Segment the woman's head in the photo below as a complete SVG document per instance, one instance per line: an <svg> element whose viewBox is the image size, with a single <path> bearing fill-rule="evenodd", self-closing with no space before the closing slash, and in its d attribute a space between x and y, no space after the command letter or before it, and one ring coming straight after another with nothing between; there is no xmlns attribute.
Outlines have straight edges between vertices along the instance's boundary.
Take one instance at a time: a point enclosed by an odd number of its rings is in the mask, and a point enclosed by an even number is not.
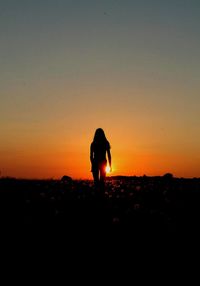
<svg viewBox="0 0 200 286"><path fill-rule="evenodd" d="M94 137L94 141L96 142L103 141L107 141L105 134L102 128L97 128L99 129L96 129Z"/></svg>

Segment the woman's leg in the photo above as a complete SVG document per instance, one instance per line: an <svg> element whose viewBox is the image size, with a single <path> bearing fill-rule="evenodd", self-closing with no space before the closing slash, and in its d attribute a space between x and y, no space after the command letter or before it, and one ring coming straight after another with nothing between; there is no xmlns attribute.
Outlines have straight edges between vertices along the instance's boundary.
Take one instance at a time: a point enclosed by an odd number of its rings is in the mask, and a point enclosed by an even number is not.
<svg viewBox="0 0 200 286"><path fill-rule="evenodd" d="M100 183L103 188L105 185L106 171L106 162L103 162L100 166Z"/></svg>
<svg viewBox="0 0 200 286"><path fill-rule="evenodd" d="M98 165L93 163L92 170L93 177L95 186L98 186L99 180L99 172Z"/></svg>

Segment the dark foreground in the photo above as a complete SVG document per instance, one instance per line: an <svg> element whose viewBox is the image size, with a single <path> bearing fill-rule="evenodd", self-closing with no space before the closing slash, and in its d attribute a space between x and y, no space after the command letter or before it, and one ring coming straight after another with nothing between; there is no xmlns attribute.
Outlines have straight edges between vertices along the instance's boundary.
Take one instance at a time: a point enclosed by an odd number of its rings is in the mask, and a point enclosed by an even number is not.
<svg viewBox="0 0 200 286"><path fill-rule="evenodd" d="M30 264L34 261L33 256L42 267L49 263L54 266L63 260L71 265L76 265L75 269L85 267L94 267L104 272L103 268L108 269L113 265L118 269L122 269L122 265L133 263L141 269L155 268L154 259L157 266L169 260L169 264L175 267L181 263L191 263L194 259L186 259L186 255L198 257L198 253L200 237L199 233L200 219L200 179L178 179L168 176L159 177L108 178L104 192L95 189L92 181L30 180L0 179L0 218L1 240L4 238L0 245L6 252L6 257L9 258L8 251L13 255L17 249L16 259L22 258L24 252L23 262L31 269ZM99 262L102 268L95 267Z"/></svg>
<svg viewBox="0 0 200 286"><path fill-rule="evenodd" d="M157 275L159 265L164 273L163 279L169 276L169 266L173 266L177 274L177 265L187 265L192 263L196 264L198 258L200 214L200 179L177 179L170 176L162 177L147 177L115 178L107 179L105 191L95 190L91 181L28 180L0 179L0 216L1 238L6 235L6 243L1 243L1 250L4 249L10 264L15 256L14 268L18 265L20 259L24 262L22 270L26 267L35 273L29 277L34 277L39 264L42 270L48 265L47 277L51 277L58 263L60 276L60 269L64 268L62 273L67 277L69 273L66 263L76 270L76 275L72 278L80 277L81 270L85 269L84 273L90 276L94 267L98 273L97 280L114 266L114 277L121 273L124 265L126 275L129 267L131 267L130 272L134 281L138 270L142 271L142 275L138 277L148 276L146 270L152 269L153 280ZM18 251L15 255L13 249ZM22 257L22 249L25 254ZM190 259L186 258L189 253ZM196 259L192 258L196 254ZM181 270L181 275L185 272Z"/></svg>
<svg viewBox="0 0 200 286"><path fill-rule="evenodd" d="M26 231L36 231L55 230L70 234L74 231L79 232L84 236L89 231L95 231L106 232L117 231L134 235L135 236L142 234L150 236L160 234L172 234L195 235L198 233L200 213L200 179L179 179L168 176L162 177L150 177L108 178L104 192L94 189L92 181L31 180L1 179L0 184L1 224L9 226L22 228Z"/></svg>

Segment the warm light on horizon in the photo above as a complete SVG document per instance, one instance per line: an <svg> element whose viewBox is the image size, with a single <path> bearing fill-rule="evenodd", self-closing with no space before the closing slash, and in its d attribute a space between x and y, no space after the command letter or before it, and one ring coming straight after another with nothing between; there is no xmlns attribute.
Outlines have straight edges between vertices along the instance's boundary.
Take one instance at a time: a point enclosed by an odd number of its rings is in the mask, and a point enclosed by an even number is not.
<svg viewBox="0 0 200 286"><path fill-rule="evenodd" d="M111 172L111 170L110 166L107 165L106 168L106 174L110 174Z"/></svg>

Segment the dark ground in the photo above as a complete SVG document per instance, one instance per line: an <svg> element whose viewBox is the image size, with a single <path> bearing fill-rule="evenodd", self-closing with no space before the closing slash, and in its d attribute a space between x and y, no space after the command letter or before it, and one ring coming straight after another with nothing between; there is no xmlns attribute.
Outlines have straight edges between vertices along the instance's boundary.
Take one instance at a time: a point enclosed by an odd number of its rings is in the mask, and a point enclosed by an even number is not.
<svg viewBox="0 0 200 286"><path fill-rule="evenodd" d="M42 252L46 264L48 259L54 265L63 258L71 263L69 259L74 259L76 264L81 260L81 267L87 265L86 260L90 257L91 268L94 262L103 260L103 264L109 269L110 261L119 268L123 265L132 261L142 269L146 263L146 270L150 267L154 268L152 261L156 256L157 266L162 261L167 261L166 257L170 258L170 265L174 264L176 270L177 260L173 257L178 257L179 264L183 261L188 253L193 254L198 258L197 251L200 239L199 231L200 225L200 179L178 179L168 175L161 177L123 177L107 178L106 185L104 192L95 189L92 181L30 180L20 180L5 178L0 178L0 216L1 238L5 237L6 244L0 243L1 248L7 251L12 248L18 249L17 260L21 255L22 249L27 254L25 261L32 261L33 255L40 258ZM56 252L57 259L51 259ZM195 259L187 260L190 264ZM43 268L44 264L38 260L37 263L41 263Z"/></svg>
<svg viewBox="0 0 200 286"><path fill-rule="evenodd" d="M107 178L106 185L104 192L94 189L92 181L75 181L43 180L19 180L7 178L0 179L0 198L1 220L2 225L10 225L10 227L21 227L26 231L36 230L54 229L64 232L79 231L83 234L88 231L122 231L132 233L136 236L142 234L150 236L156 234L175 234L193 235L198 234L200 213L200 179L179 179L168 176L161 177L123 177Z"/></svg>

